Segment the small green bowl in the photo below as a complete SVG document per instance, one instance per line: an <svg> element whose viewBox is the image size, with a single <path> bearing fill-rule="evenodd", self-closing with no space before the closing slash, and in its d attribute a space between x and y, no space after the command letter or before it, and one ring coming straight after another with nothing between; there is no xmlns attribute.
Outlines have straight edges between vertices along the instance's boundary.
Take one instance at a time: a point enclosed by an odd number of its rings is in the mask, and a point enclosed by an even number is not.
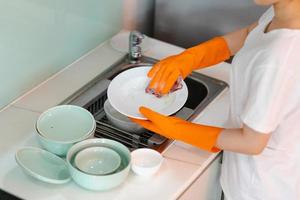
<svg viewBox="0 0 300 200"><path fill-rule="evenodd" d="M72 105L59 105L51 108L42 113L37 120L36 125L37 135L42 146L49 151L57 155L61 156L65 156L68 151L72 145L76 143L91 137L95 131L96 125L95 119L91 113L85 109L81 107Z"/></svg>
<svg viewBox="0 0 300 200"><path fill-rule="evenodd" d="M86 173L96 175L103 175L112 173L118 169L121 163L121 158L118 153L111 149L112 148L102 147L89 147L77 153L75 157L75 163L77 168Z"/></svg>
<svg viewBox="0 0 300 200"><path fill-rule="evenodd" d="M116 187L123 183L128 175L131 165L131 157L130 152L128 148L122 144L113 140L101 138L95 139L90 139L82 141L76 144L70 148L67 154L66 159L70 174L72 178L77 184L86 189L98 191L108 190ZM80 170L76 167L74 159L78 153L84 149L88 148L91 147L104 147L109 148L117 152L121 158L121 163L118 169L112 173L104 175L95 175L86 173Z"/></svg>

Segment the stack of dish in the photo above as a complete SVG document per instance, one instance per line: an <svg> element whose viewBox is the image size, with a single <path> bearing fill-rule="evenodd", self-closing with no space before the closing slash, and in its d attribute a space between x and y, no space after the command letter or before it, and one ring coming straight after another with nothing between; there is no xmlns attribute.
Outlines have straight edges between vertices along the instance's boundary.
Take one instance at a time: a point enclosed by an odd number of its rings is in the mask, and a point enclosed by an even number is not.
<svg viewBox="0 0 300 200"><path fill-rule="evenodd" d="M97 138L99 139L91 139L80 142L71 147L67 155L66 159L69 171L74 181L79 185L87 189L92 190L107 190L115 187L121 184L126 178L129 172L131 164L131 157L130 152L127 147L120 143L109 139Z"/></svg>
<svg viewBox="0 0 300 200"><path fill-rule="evenodd" d="M68 182L71 178L79 185L87 189L94 190L106 190L117 186L123 182L127 176L130 168L131 160L131 156L128 148L119 142L107 139L88 139L92 137L96 127L95 119L88 111L80 107L71 105L61 105L49 109L42 113L38 119L36 125L37 135L41 144L46 150L33 147L25 147L16 152L15 158L20 167L28 174L42 181L55 184L60 184ZM66 161L58 156L66 156L67 153Z"/></svg>
<svg viewBox="0 0 300 200"><path fill-rule="evenodd" d="M138 124L130 120L127 116L122 114L115 109L113 107L110 103L109 100L106 100L104 104L104 110L107 118L113 125L122 130L127 131L133 133L141 133L145 131L147 130Z"/></svg>
<svg viewBox="0 0 300 200"><path fill-rule="evenodd" d="M51 108L42 113L39 117L36 124L36 129L39 140L43 147L49 151L57 155L61 156L65 156L70 147L76 143L84 140L93 136L96 128L95 120L92 114L85 109L81 107L72 105L59 105Z"/></svg>
<svg viewBox="0 0 300 200"><path fill-rule="evenodd" d="M45 182L56 184L62 184L67 182L72 178L81 187L91 190L96 190L98 191L111 189L123 183L128 175L131 164L131 156L128 148L118 142L107 139L89 139L80 142L71 147L67 154L66 161L59 157L47 151L38 148L30 147L23 148L18 151L17 152L15 157L17 162L24 172L33 177Z"/></svg>

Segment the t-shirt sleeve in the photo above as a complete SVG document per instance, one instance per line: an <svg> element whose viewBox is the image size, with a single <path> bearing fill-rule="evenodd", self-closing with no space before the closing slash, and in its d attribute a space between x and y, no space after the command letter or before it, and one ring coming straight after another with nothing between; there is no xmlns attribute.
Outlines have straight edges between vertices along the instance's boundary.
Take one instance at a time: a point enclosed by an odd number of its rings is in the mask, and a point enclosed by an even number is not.
<svg viewBox="0 0 300 200"><path fill-rule="evenodd" d="M285 111L284 107L288 100L287 96L290 91L289 89L288 72L283 69L285 68L274 67L271 62L268 66L259 67L254 70L250 79L249 87L249 91L245 105L243 110L241 114L241 119L243 123L252 129L261 133L269 133L273 131L277 128L281 121L284 117Z"/></svg>
<svg viewBox="0 0 300 200"><path fill-rule="evenodd" d="M266 10L259 19L258 22L260 24L266 24L270 22L274 16L274 10L272 5L271 7Z"/></svg>

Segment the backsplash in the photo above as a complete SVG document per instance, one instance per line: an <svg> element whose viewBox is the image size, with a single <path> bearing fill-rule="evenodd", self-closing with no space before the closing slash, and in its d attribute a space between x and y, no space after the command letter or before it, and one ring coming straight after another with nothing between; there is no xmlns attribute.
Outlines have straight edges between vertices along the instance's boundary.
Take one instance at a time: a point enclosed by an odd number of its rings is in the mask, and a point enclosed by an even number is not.
<svg viewBox="0 0 300 200"><path fill-rule="evenodd" d="M0 0L0 62L0 108L5 106L18 97L50 76L74 61L89 51L121 30L122 24L122 0Z"/></svg>

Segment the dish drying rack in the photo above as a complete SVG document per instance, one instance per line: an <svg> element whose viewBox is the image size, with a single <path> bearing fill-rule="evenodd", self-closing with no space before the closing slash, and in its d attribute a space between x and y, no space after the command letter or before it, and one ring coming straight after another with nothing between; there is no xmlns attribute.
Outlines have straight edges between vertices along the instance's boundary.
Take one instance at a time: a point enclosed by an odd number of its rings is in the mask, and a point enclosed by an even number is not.
<svg viewBox="0 0 300 200"><path fill-rule="evenodd" d="M86 106L84 106L88 111L92 113L96 120L96 128L94 136L96 137L112 139L120 142L132 150L139 148L156 148L168 140L166 138L155 133L150 131L145 131L139 134L126 131L120 129L111 124L112 123L108 120L104 111L104 103L107 98L106 90L96 98Z"/></svg>

